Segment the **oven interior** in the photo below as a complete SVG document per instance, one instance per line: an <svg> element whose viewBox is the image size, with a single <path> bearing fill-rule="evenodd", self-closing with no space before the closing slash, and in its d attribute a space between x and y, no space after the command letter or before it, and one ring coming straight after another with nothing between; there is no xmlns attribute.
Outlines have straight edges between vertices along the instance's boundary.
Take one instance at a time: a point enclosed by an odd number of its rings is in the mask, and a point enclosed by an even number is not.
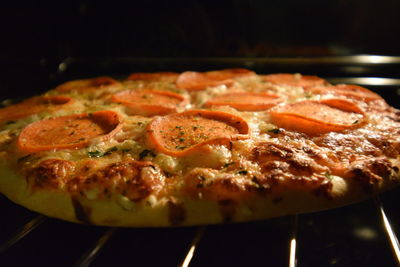
<svg viewBox="0 0 400 267"><path fill-rule="evenodd" d="M399 188L367 201L337 209L307 214L288 216L257 222L189 227L124 229L74 224L46 217L27 210L0 196L0 266L101 266L291 266L397 266L400 262L399 245L395 234L400 225L399 199ZM400 80L399 73L400 57L358 55L357 56L313 57L214 58L68 58L62 61L49 61L45 60L16 62L9 67L9 80L3 80L3 86L9 89L2 99L17 99L45 91L66 80L105 75L124 77L132 72L161 71L208 70L235 67L245 67L260 73L295 72L321 76L334 83L357 83L378 92L392 105L399 108ZM20 72L26 74L25 79L17 79Z"/></svg>

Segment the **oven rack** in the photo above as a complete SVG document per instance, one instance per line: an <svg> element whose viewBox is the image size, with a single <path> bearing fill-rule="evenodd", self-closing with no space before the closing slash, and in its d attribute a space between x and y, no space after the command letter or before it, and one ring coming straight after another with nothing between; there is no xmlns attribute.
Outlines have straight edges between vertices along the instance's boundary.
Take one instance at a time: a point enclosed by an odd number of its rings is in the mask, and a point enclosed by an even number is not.
<svg viewBox="0 0 400 267"><path fill-rule="evenodd" d="M53 244L43 244L44 240L40 238L41 232L49 230L49 225L54 224L49 231L56 235L65 236L62 232L68 230L68 235L74 235L74 230L78 230L73 240L79 249L72 252L68 246L59 248L64 257L57 255L40 255L38 261L31 261L29 266L72 266L76 267L97 266L109 266L113 260L114 249L132 242L148 240L148 244L140 246L144 250L151 248L151 243L160 241L167 244L171 242L170 247L165 247L169 254L177 247L173 239L178 237L180 244L179 250L168 256L165 266L177 266L181 267L202 266L209 256L202 240L209 235L217 235L225 227L229 228L228 232L221 235L235 234L235 230L248 231L244 234L255 235L261 228L273 226L287 232L284 241L279 244L279 248L286 250L278 253L282 258L276 259L265 250L265 257L256 252L273 247L272 242L276 241L275 237L270 240L266 239L263 247L255 248L255 256L258 260L244 258L239 264L230 266L247 266L244 262L255 263L259 266L267 266L272 262L276 266L313 266L312 261L303 263L301 256L308 250L306 244L302 244L302 227L310 222L310 217L320 216L321 212L316 214L294 215L272 220L272 224L263 222L235 224L222 226L202 226L165 229L129 229L110 227L93 227L64 222L28 212L32 218L21 226L16 227L16 231L0 243L0 266L24 266L28 263L22 259L27 256L34 258L31 253L26 250L26 243L34 251L34 246L41 246L48 247ZM379 196L377 196L372 200L354 206L375 207L375 219L380 223L381 231L362 226L355 232L365 243L376 234L385 235L382 245L393 252L388 253L385 266L400 266L400 246L394 230L394 225L389 220ZM332 257L326 266L366 266L364 261L358 263L349 259ZM135 250L131 252L132 266L153 266L154 261L150 260L148 264L141 259L135 262L139 255L144 252L137 249L134 245ZM129 256L122 259L118 253L119 258L114 260L115 266L122 266L128 263ZM244 242L243 233L239 233L237 247L255 246ZM155 250L149 254L155 257L160 257L160 251ZM10 204L4 197L0 202L2 206ZM337 216L339 209L334 212L326 211L321 213L332 213ZM345 207L351 215L353 206ZM11 207L22 212L27 212L23 208ZM332 248L333 244L328 244L326 249ZM129 238L133 236L137 236L137 240ZM248 253L243 253L244 257L249 257ZM50 240L55 240L58 238L53 236ZM216 262L224 262L223 258ZM38 253L44 253L39 248ZM57 242L63 244L62 239ZM64 254L71 254L71 258ZM120 239L125 239L121 244ZM49 253L54 253L52 248ZM86 229L81 235L82 229ZM34 241L26 241L31 238ZM233 263L229 259L227 263ZM226 252L221 254L226 256ZM81 242L85 243L83 247ZM282 246L285 242L286 246Z"/></svg>

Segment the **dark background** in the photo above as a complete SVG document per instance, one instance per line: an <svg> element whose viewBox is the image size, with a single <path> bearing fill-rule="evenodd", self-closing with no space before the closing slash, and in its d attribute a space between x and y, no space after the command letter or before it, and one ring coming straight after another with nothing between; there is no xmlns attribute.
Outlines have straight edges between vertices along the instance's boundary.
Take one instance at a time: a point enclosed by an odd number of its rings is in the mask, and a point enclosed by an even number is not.
<svg viewBox="0 0 400 267"><path fill-rule="evenodd" d="M85 65L79 65L80 75L59 76L59 64L66 59L87 59L94 64L92 60L123 58L168 58L177 59L192 58L196 59L213 58L235 58L250 57L257 58L280 57L308 57L365 54L388 55L400 55L400 24L397 15L400 9L400 0L302 0L196 0L176 1L172 0L110 1L71 0L49 1L15 1L2 2L0 9L0 87L1 99L20 97L40 93L67 79L84 77L88 75L112 74L112 68L92 69L85 73ZM119 70L127 74L132 71L147 71L196 69L199 65L192 64L189 59L186 64L174 69L171 65L156 66L152 63L139 65L135 68L127 68L125 64ZM223 67L227 65L201 65L198 70ZM321 72L307 70L305 74L325 75ZM262 72L279 70L272 69L254 69ZM250 67L241 64L227 66L229 67ZM294 69L299 72L304 70Z"/></svg>
<svg viewBox="0 0 400 267"><path fill-rule="evenodd" d="M204 1L198 0L176 1L105 1L71 0L69 1L31 1L26 3L19 1L2 3L0 21L1 32L0 59L7 60L16 59L39 58L62 59L66 57L181 57L306 56L361 54L359 53L400 55L400 24L397 16L400 9L400 1L396 0L323 0L270 0L226 0Z"/></svg>

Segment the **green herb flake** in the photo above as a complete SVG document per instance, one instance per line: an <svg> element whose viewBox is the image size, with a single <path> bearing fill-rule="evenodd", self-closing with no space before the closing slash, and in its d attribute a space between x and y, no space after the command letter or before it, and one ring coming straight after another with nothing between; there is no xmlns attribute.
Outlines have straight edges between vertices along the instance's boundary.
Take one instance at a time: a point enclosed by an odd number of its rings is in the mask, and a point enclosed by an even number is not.
<svg viewBox="0 0 400 267"><path fill-rule="evenodd" d="M183 150L187 147L185 146L179 146L179 145L175 147L175 148L179 150Z"/></svg>
<svg viewBox="0 0 400 267"><path fill-rule="evenodd" d="M228 162L230 163L226 163L222 166L225 168L226 168L234 164L234 162Z"/></svg>
<svg viewBox="0 0 400 267"><path fill-rule="evenodd" d="M6 124L7 125L15 124L17 122L15 121L14 121L10 120L12 121L7 121Z"/></svg>
<svg viewBox="0 0 400 267"><path fill-rule="evenodd" d="M90 158L95 158L102 157L104 154L100 151L90 151L89 150L88 155Z"/></svg>
<svg viewBox="0 0 400 267"><path fill-rule="evenodd" d="M180 129L183 127L181 126L175 126L175 128Z"/></svg>
<svg viewBox="0 0 400 267"><path fill-rule="evenodd" d="M359 121L360 120L355 120L353 123L353 124L357 124Z"/></svg>
<svg viewBox="0 0 400 267"><path fill-rule="evenodd" d="M185 138L179 138L180 143L181 142L184 142L185 140Z"/></svg>
<svg viewBox="0 0 400 267"><path fill-rule="evenodd" d="M27 159L32 155L30 154L27 155L22 157L17 160L17 163L21 163L23 161Z"/></svg>
<svg viewBox="0 0 400 267"><path fill-rule="evenodd" d="M115 146L111 148L106 152L110 152L108 151L113 152L114 152L118 150L119 149Z"/></svg>
<svg viewBox="0 0 400 267"><path fill-rule="evenodd" d="M121 151L124 153L130 152L132 150L130 149L122 149Z"/></svg>
<svg viewBox="0 0 400 267"><path fill-rule="evenodd" d="M305 98L307 98L308 99L313 97L313 94L310 92L305 92Z"/></svg>
<svg viewBox="0 0 400 267"><path fill-rule="evenodd" d="M209 137L205 135L200 135L199 138L208 139Z"/></svg>
<svg viewBox="0 0 400 267"><path fill-rule="evenodd" d="M246 170L242 170L238 172L238 174L243 175L249 174L248 173L248 171Z"/></svg>
<svg viewBox="0 0 400 267"><path fill-rule="evenodd" d="M119 149L115 146L107 150L104 154L104 156L107 155L111 154L111 153L116 151Z"/></svg>
<svg viewBox="0 0 400 267"><path fill-rule="evenodd" d="M332 179L332 175L328 172L327 172L323 175L330 180Z"/></svg>
<svg viewBox="0 0 400 267"><path fill-rule="evenodd" d="M152 150L144 149L141 153L140 151L139 158L142 159L148 156L154 157L156 156L155 154Z"/></svg>
<svg viewBox="0 0 400 267"><path fill-rule="evenodd" d="M273 128L275 129L269 129L268 132L276 134L278 134L282 131L278 128Z"/></svg>

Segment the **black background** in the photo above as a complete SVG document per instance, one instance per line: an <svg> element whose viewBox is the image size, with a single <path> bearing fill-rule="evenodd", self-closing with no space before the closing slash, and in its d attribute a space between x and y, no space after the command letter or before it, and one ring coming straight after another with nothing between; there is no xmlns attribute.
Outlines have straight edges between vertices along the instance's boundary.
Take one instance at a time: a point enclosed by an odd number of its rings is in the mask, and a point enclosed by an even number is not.
<svg viewBox="0 0 400 267"><path fill-rule="evenodd" d="M0 8L0 92L3 99L42 93L61 81L56 76L59 63L68 58L110 58L156 58L253 57L268 57L329 56L363 54L400 55L400 25L396 16L400 8L400 1L396 0L302 0L232 0L140 1L117 1L62 0L58 1L3 1ZM149 67L145 71L157 70Z"/></svg>
<svg viewBox="0 0 400 267"><path fill-rule="evenodd" d="M44 92L59 83L67 79L84 77L88 72L83 72L78 75L60 76L58 66L66 59L80 59L151 58L193 59L214 58L241 58L245 57L262 58L270 57L329 56L364 54L387 55L400 55L400 24L396 15L400 9L400 1L396 0L303 0L214 0L158 1L154 0L124 1L61 0L57 1L3 1L0 10L0 89L1 99L24 97ZM149 63L142 69L124 69L126 75L131 71L141 71L178 70L166 65L161 69ZM107 73L93 68L92 73L102 75ZM201 69L212 68L214 65L203 65ZM304 74L325 74L316 71ZM238 64L230 67L249 67ZM190 68L190 63L184 66Z"/></svg>
<svg viewBox="0 0 400 267"><path fill-rule="evenodd" d="M299 56L342 55L366 53L371 54L400 55L400 25L397 16L400 6L400 0L338 0L334 1L326 0L278 0L267 1L259 0L234 0L204 1L198 0L176 1L105 1L71 0L69 1L10 1L2 3L0 20L1 30L0 60L31 59L41 58L60 59L67 57L213 57L274 56Z"/></svg>

